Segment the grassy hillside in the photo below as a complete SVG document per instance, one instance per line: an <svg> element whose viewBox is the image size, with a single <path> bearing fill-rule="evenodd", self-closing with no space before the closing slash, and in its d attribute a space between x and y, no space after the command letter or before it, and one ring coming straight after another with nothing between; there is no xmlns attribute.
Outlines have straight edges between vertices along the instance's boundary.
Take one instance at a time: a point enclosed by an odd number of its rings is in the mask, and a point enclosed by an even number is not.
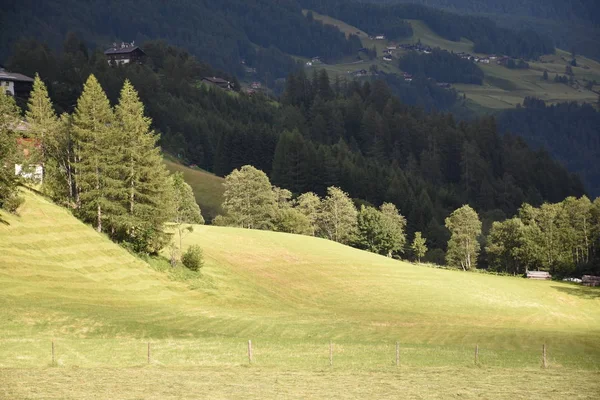
<svg viewBox="0 0 600 400"><path fill-rule="evenodd" d="M204 249L206 265L199 276L175 283L73 218L67 211L28 191L19 216L4 216L10 225L0 225L0 376L0 398L92 398L99 396L117 398L194 398L206 396L236 398L250 395L258 397L397 397L400 390L409 398L485 397L506 398L593 398L600 390L600 290L553 282L540 282L416 266L353 249L321 239L277 233L198 225L184 240L185 246L198 242ZM541 343L548 344L550 369L539 370ZM248 338L254 342L253 368L241 368L248 364L246 350ZM472 368L474 344L479 344L482 368ZM50 368L50 339L55 339L57 368ZM395 367L395 341L401 343L401 367ZM334 366L329 366L329 340L334 342ZM151 365L142 369L147 363L147 342L152 343Z"/></svg>
<svg viewBox="0 0 600 400"><path fill-rule="evenodd" d="M554 83L554 74L565 75L565 67L571 60L569 53L558 49L556 54L544 56L537 62L530 62L530 70L512 70L496 64L479 64L486 76L484 85L457 84L453 85L459 92L467 95L467 107L479 112L498 110L515 107L527 96L534 96L551 103L567 101L589 102L593 103L597 101L599 87L595 85L594 92L583 88L584 79L600 81L600 63L584 57L577 56L579 66L572 69L582 87L574 88L564 84ZM341 74L363 68L368 69L370 65L375 64L383 71L390 73L399 73L396 60L391 63L382 61L381 57L389 42L369 39L367 34L348 24L330 17L314 13L316 19L335 26L347 34L359 32L363 46L370 48L377 47L379 59L371 62L367 61L357 64L325 65L325 69L334 73ZM431 30L422 20L410 20L414 35L397 43L414 43L420 40L422 44L455 52L465 52L473 54L473 42L463 38L459 43L442 38ZM544 70L548 70L549 80L544 82L542 78ZM396 57L402 56L403 51L395 51Z"/></svg>
<svg viewBox="0 0 600 400"><path fill-rule="evenodd" d="M200 206L202 214L206 221L211 221L214 217L222 212L221 205L223 201L223 197L224 189L223 185L224 179L213 174L195 167L188 167L183 165L174 158L169 156L165 156L164 162L168 169L172 173L179 172L183 173L185 181L191 186L197 202Z"/></svg>

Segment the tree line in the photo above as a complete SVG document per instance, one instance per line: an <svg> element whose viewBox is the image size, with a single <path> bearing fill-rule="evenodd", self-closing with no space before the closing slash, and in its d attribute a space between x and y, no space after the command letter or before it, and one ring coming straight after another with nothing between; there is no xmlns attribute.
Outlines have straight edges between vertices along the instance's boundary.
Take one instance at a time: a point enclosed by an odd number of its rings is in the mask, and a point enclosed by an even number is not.
<svg viewBox="0 0 600 400"><path fill-rule="evenodd" d="M373 204L393 203L407 218L407 233L422 232L432 250L426 258L444 261L449 233L443 228L445 215L463 204L469 204L481 213L484 221L498 220L515 213L524 201L536 206L546 201L557 202L568 196L581 196L586 192L579 179L568 172L544 151L533 151L520 139L511 135L502 135L491 117L469 122L457 122L451 115L440 113L425 113L423 109L406 105L384 81L376 79L360 82L330 76L324 71L313 71L309 77L303 69L287 77L281 98L270 99L260 94L248 95L207 88L199 83L204 74L218 74L183 50L158 42L144 44L149 58L143 63L111 68L102 53L84 54L85 46L76 40L66 40L63 53L56 55L40 44L28 41L24 50L17 52L9 65L18 65L25 74L38 67L58 110L72 112L83 87L84 73L94 73L113 105L117 103L124 80L128 78L137 89L157 132L161 134L160 143L163 148L182 160L222 176L249 163L267 174L276 185L296 193L313 192L323 198L330 186L340 187L352 197ZM204 215L209 222L215 216Z"/></svg>
<svg viewBox="0 0 600 400"><path fill-rule="evenodd" d="M43 169L42 191L56 202L72 210L76 216L113 240L138 253L156 254L171 241L172 236L167 225L174 225L181 237L182 224L204 223L190 188L180 176L170 176L163 163L160 149L157 145L158 137L151 129L151 120L145 116L144 107L131 83L126 80L120 92L118 103L112 106L95 76L89 75L72 114L64 113L57 117L45 85L37 74L23 121L13 99L4 93L0 94L0 103L6 123L0 124L2 143L1 149L10 149L0 153L2 169L0 188L0 206L12 212L16 211L20 203L17 186L23 178L15 177L14 162L26 165L41 165ZM25 154L17 143L31 143ZM19 123L27 128L20 134L15 133Z"/></svg>
<svg viewBox="0 0 600 400"><path fill-rule="evenodd" d="M294 68L296 63L290 55L309 57L320 56L325 60L333 60L356 53L362 47L357 37L346 37L338 28L305 18L299 5L293 0L273 2L269 0L230 0L213 2L185 0L167 5L158 0L132 1L86 1L64 0L60 2L13 1L9 0L1 16L6 23L0 24L0 61L10 53L12 45L23 37L46 40L52 49L59 49L66 34L70 31L77 31L87 43L105 50L112 42L133 41L140 43L150 40L165 40L175 45L183 47L196 56L211 63L216 68L238 76L244 76L244 66L241 62L246 60L246 66L257 68L257 76L260 80L283 78ZM52 16L52 22L48 21L48 16Z"/></svg>
<svg viewBox="0 0 600 400"><path fill-rule="evenodd" d="M569 197L558 203L545 203L536 208L526 203L521 206L516 216L500 221L494 221L490 226L484 227L478 213L468 205L462 205L445 218L444 227L448 232L447 250L444 261L449 266L467 271L481 267L497 272L521 275L530 270L548 271L559 277L600 272L600 197L593 202L583 195L580 199ZM407 257L420 262L428 251L427 240L419 231L414 233L412 242L407 242L407 221L394 204L386 202L377 207L352 200L346 192L335 186L328 187L324 198L312 192L293 195L291 191L272 185L266 173L246 164L225 177L225 188L223 208L225 214L217 217L215 223L220 225L269 230L321 237L389 257Z"/></svg>
<svg viewBox="0 0 600 400"><path fill-rule="evenodd" d="M323 198L313 192L307 192L295 195L289 190L273 186L265 173L249 165L245 165L226 176L223 209L225 213L215 219L214 224L254 229L262 229L321 237L390 257L404 252L406 241L406 220L393 203L384 203L378 208L363 204L358 210L348 194L338 187L331 186L326 189L326 194ZM418 245L419 253L422 256L425 245L422 238Z"/></svg>

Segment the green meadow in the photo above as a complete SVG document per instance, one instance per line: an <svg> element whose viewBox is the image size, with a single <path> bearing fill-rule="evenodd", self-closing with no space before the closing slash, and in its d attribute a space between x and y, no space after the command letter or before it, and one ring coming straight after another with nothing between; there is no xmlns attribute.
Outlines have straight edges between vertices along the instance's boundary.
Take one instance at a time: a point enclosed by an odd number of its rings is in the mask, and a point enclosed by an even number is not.
<svg viewBox="0 0 600 400"><path fill-rule="evenodd" d="M167 155L163 160L168 170L172 173L182 173L186 182L191 186L196 200L200 207L205 220L211 221L214 217L222 212L221 205L223 201L223 197L224 189L223 185L224 179L220 177L197 167L190 167L182 165L176 158Z"/></svg>
<svg viewBox="0 0 600 400"><path fill-rule="evenodd" d="M151 398L239 398L243 397L346 398L367 397L390 398L596 398L600 390L600 290L551 281L530 281L516 277L503 277L420 266L368 253L318 238L271 232L197 225L192 233L183 238L184 247L197 243L204 249L205 265L200 273L182 273L145 263L73 217L70 212L29 191L23 191L26 199L17 216L2 214L9 224L0 227L0 399ZM541 368L543 343L547 346L547 369ZM252 340L252 363L248 360L248 340ZM474 346L479 345L479 363L475 365ZM396 366L396 341L400 347ZM56 349L52 360L52 341Z"/></svg>
<svg viewBox="0 0 600 400"><path fill-rule="evenodd" d="M569 101L595 103L598 98L598 85L594 86L593 90L584 89L585 81L600 81L600 63L577 55L578 66L573 67L574 78L580 83L576 87L554 82L554 75L564 75L566 66L571 60L571 54L558 48L555 54L543 56L540 60L529 62L531 68L522 70L506 68L495 63L487 64L478 64L485 74L484 85L456 84L452 86L461 94L467 94L466 106L478 113L487 113L514 107L518 104L522 104L525 97L537 97L549 103L555 103ZM390 42L386 40L370 40L368 34L342 21L313 12L314 18L328 24L336 26L347 35L359 33L363 46L370 48L376 46L379 56L377 60L354 63L343 63L332 65L317 65L317 69L322 67L332 74L342 75L363 68L368 70L371 65L376 65L381 70L387 73L401 73L396 61L386 62L380 58ZM409 20L413 30L413 36L394 43L416 43L419 39L422 44L455 52L464 52L480 56L486 55L473 53L473 42L463 38L457 43L441 37L435 33L421 20ZM404 50L395 50L396 59L404 54ZM550 78L545 82L542 75L546 69Z"/></svg>

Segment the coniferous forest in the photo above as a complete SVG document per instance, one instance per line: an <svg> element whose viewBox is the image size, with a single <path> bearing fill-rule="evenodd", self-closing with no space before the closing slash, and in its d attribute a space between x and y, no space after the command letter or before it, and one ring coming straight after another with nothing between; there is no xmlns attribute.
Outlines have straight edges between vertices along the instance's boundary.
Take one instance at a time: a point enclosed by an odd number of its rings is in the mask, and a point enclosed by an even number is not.
<svg viewBox="0 0 600 400"><path fill-rule="evenodd" d="M223 176L245 165L252 165L267 174L273 184L295 195L311 192L320 197L326 196L331 187L340 187L358 204L377 207L385 203L393 204L405 219L408 237L419 231L428 242L427 260L444 263L450 233L444 221L450 213L465 204L470 204L482 219L484 235L488 233L493 221L502 221L516 214L524 203L537 207L546 202L557 203L570 196L581 197L586 192L580 179L568 171L543 150L534 150L521 139L509 133L502 134L493 116L467 122L458 122L449 114L429 113L401 102L383 80L375 80L362 83L329 77L323 70L307 76L302 68L287 78L283 96L275 101L260 94L250 95L210 88L199 83L202 77L219 73L182 50L157 41L143 44L149 56L145 64L111 68L101 52L91 52L73 35L69 35L59 55L33 40L18 44L28 51L16 51L11 63L27 74L39 71L57 111L78 114L80 96L90 73L95 75L110 104L118 105L124 81L128 79L137 90L155 129L161 134L160 144L163 148L181 159ZM97 203L84 214L91 219Z"/></svg>

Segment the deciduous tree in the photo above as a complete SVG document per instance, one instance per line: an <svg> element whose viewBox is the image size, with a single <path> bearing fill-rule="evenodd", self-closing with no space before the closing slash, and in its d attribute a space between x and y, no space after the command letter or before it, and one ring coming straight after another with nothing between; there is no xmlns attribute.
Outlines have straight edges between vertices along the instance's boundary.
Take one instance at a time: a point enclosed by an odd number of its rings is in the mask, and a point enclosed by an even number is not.
<svg viewBox="0 0 600 400"><path fill-rule="evenodd" d="M447 263L452 266L460 267L464 270L468 270L476 267L480 246L478 238L481 234L481 228L482 226L477 213L469 205L465 205L454 211L445 221L445 226L451 233L451 237L448 243L448 250L446 256Z"/></svg>
<svg viewBox="0 0 600 400"><path fill-rule="evenodd" d="M417 262L419 263L421 262L421 258L424 257L427 251L426 240L427 239L423 238L421 232L416 232L412 243L411 248L415 257L417 258Z"/></svg>
<svg viewBox="0 0 600 400"><path fill-rule="evenodd" d="M232 225L253 229L269 229L273 227L273 220L276 209L276 200L269 179L265 173L249 165L245 165L239 169L235 170L225 178L225 187L223 208L226 213L226 217Z"/></svg>
<svg viewBox="0 0 600 400"><path fill-rule="evenodd" d="M331 186L327 190L327 196L322 200L319 216L319 227L324 236L335 241L346 244L350 243L354 238L356 233L357 217L357 211L348 194L339 188Z"/></svg>

